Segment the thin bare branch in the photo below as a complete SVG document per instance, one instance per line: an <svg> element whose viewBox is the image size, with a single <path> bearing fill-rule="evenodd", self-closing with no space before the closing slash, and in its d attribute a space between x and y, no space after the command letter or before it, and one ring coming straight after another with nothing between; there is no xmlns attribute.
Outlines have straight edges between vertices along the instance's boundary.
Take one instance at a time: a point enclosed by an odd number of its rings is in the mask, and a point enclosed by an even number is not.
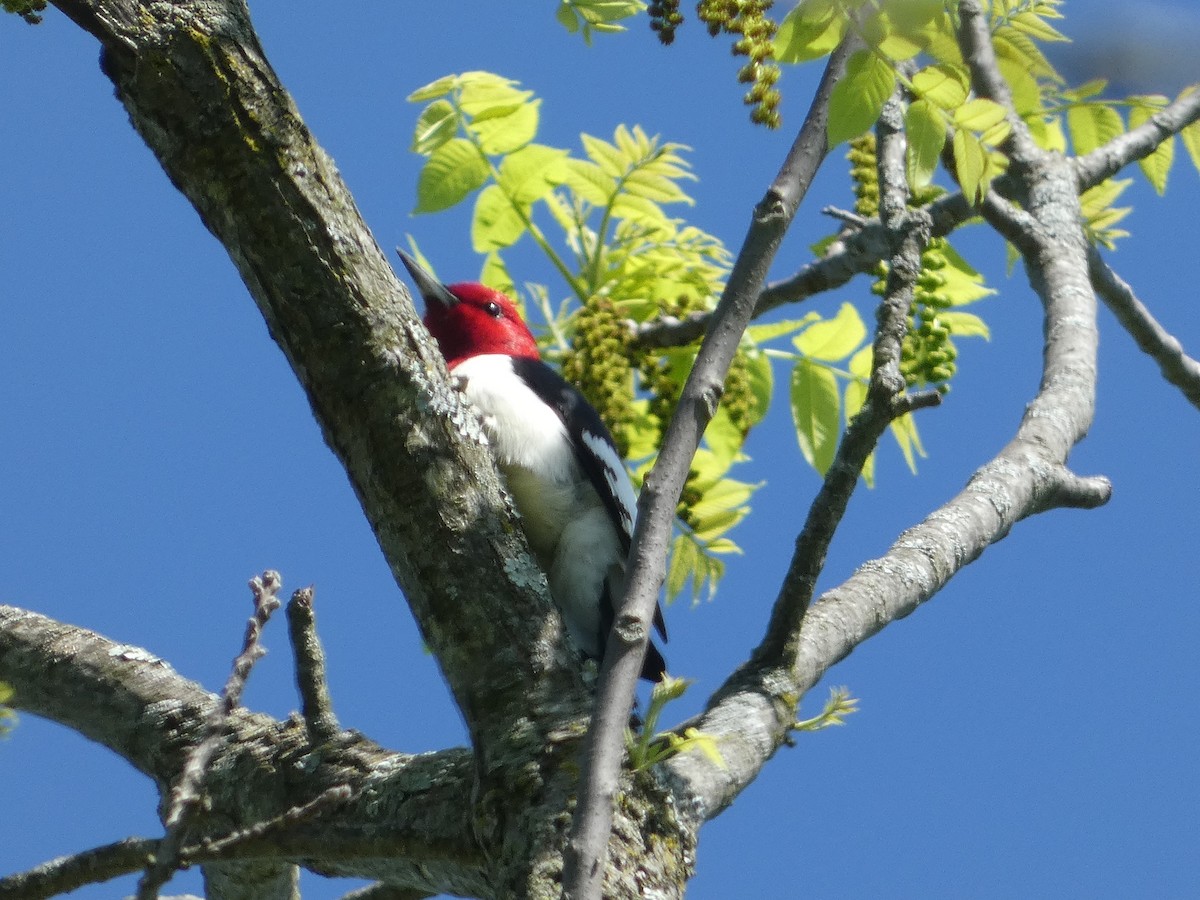
<svg viewBox="0 0 1200 900"><path fill-rule="evenodd" d="M908 209L908 191L904 165L905 145L902 108L898 94L886 104L876 127L881 220L889 232L893 252L890 259L885 294L878 310L871 379L865 403L842 436L833 462L809 510L782 587L774 605L765 638L753 655L756 666L766 668L776 667L788 671L794 667L800 627L810 603L830 545L860 479L863 467L890 423L912 409L939 404L941 395L935 391L907 396L900 368L901 351L916 282L922 270L922 254L930 239L932 223L925 209Z"/></svg>
<svg viewBox="0 0 1200 900"><path fill-rule="evenodd" d="M1165 380L1179 388L1190 403L1200 409L1200 362L1186 354L1181 343L1160 324L1150 311L1139 299L1130 285L1105 263L1098 250L1093 247L1089 254L1089 271L1092 283L1100 297L1142 350L1156 361Z"/></svg>
<svg viewBox="0 0 1200 900"><path fill-rule="evenodd" d="M70 892L88 884L97 884L141 869L159 844L159 840L133 837L68 856L56 858L29 870L0 878L0 900L41 900Z"/></svg>
<svg viewBox="0 0 1200 900"><path fill-rule="evenodd" d="M222 742L226 739L225 728L231 714L238 705L247 680L255 662L266 652L260 643L262 629L280 603L277 594L282 584L278 571L269 570L249 581L254 601L254 613L248 621L241 651L235 658L219 703L212 708L205 724L205 730L186 760L178 780L170 792L164 821L166 833L147 865L137 889L136 900L155 900L161 887L182 864L181 854L189 827L201 803L203 783L210 764Z"/></svg>
<svg viewBox="0 0 1200 900"><path fill-rule="evenodd" d="M692 459L719 400L730 363L755 310L757 298L772 259L828 149L826 126L829 97L851 51L850 40L833 52L802 127L774 182L754 211L753 220L685 386L656 461L643 486L627 577L627 586L601 668L592 726L588 732L581 787L564 860L564 887L571 900L597 900L601 895L603 865L611 826L612 806L624 751L624 734L649 633L652 613L663 582L674 513Z"/></svg>

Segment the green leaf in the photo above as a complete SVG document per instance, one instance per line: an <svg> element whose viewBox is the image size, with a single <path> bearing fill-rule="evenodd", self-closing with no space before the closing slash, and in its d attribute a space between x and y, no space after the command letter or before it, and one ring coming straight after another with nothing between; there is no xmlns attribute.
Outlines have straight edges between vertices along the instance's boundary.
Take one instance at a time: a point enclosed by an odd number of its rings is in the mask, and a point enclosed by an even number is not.
<svg viewBox="0 0 1200 900"><path fill-rule="evenodd" d="M969 75L963 66L943 63L921 69L911 79L914 90L919 97L944 110L953 110L965 102L969 91Z"/></svg>
<svg viewBox="0 0 1200 900"><path fill-rule="evenodd" d="M937 315L937 320L950 329L951 334L957 337L980 337L990 341L990 330L982 318L971 313L953 310L942 310Z"/></svg>
<svg viewBox="0 0 1200 900"><path fill-rule="evenodd" d="M739 457L745 436L739 427L735 425L725 407L720 405L709 423L704 433L705 444L712 452L717 460L727 468Z"/></svg>
<svg viewBox="0 0 1200 900"><path fill-rule="evenodd" d="M1168 175L1174 159L1174 135L1169 135L1147 156L1139 160L1139 166L1149 182L1160 196L1165 193ZM1130 110L1129 122L1131 130L1146 122L1167 101L1161 97L1146 97L1144 103L1135 105Z"/></svg>
<svg viewBox="0 0 1200 900"><path fill-rule="evenodd" d="M534 99L498 113L474 118L470 129L476 134L485 153L492 155L511 153L529 144L536 135L539 124L539 111L541 100Z"/></svg>
<svg viewBox="0 0 1200 900"><path fill-rule="evenodd" d="M1192 163L1196 168L1196 172L1200 172L1200 121L1195 121L1180 132L1180 139L1182 140L1184 148L1188 150L1188 156L1192 157Z"/></svg>
<svg viewBox="0 0 1200 900"><path fill-rule="evenodd" d="M831 362L843 359L859 347L866 336L866 328L856 308L850 302L844 302L834 318L816 322L794 338L793 342L797 349L807 357L820 361Z"/></svg>
<svg viewBox="0 0 1200 900"><path fill-rule="evenodd" d="M834 458L840 429L840 403L838 385L834 375L827 367L802 358L793 369L790 396L793 419L801 452L805 459L822 475L827 472Z"/></svg>
<svg viewBox="0 0 1200 900"><path fill-rule="evenodd" d="M862 31L868 44L892 61L903 61L913 58L923 50L925 42L922 38L919 28L908 28L899 26L891 13L891 9L880 9L868 18L862 26ZM897 7L904 5L893 3Z"/></svg>
<svg viewBox="0 0 1200 900"><path fill-rule="evenodd" d="M486 254L479 279L480 283L499 291L510 297L516 298L515 285L500 254L493 251Z"/></svg>
<svg viewBox="0 0 1200 900"><path fill-rule="evenodd" d="M672 547L665 585L668 602L679 596L687 584L689 578L695 570L701 556L700 549L692 540L685 536L679 535L672 541Z"/></svg>
<svg viewBox="0 0 1200 900"><path fill-rule="evenodd" d="M428 213L441 211L457 204L485 183L488 177L488 166L474 146L467 139L455 138L439 147L431 154L419 175L417 190L417 203L414 213Z"/></svg>
<svg viewBox="0 0 1200 900"><path fill-rule="evenodd" d="M1002 105L986 98L976 98L968 101L955 109L953 115L953 120L956 127L960 129L967 129L976 133L982 133L992 128L1005 120L1006 111Z"/></svg>
<svg viewBox="0 0 1200 900"><path fill-rule="evenodd" d="M959 129L953 134L952 145L957 177L965 197L972 206L979 205L989 186L987 150L976 136L964 129Z"/></svg>
<svg viewBox="0 0 1200 900"><path fill-rule="evenodd" d="M607 205L617 190L617 182L612 176L604 172L599 165L589 160L571 158L566 161L565 183L576 195L599 208Z"/></svg>
<svg viewBox="0 0 1200 900"><path fill-rule="evenodd" d="M747 335L757 344L762 344L774 339L800 330L821 319L820 313L812 310L799 320L786 320L781 322L750 326L747 330Z"/></svg>
<svg viewBox="0 0 1200 900"><path fill-rule="evenodd" d="M512 200L520 204L530 204L542 198L567 178L567 168L565 164L568 154L566 150L535 144L531 144L504 157L499 168L498 183Z"/></svg>
<svg viewBox="0 0 1200 900"><path fill-rule="evenodd" d="M1187 126L1180 131L1180 137L1184 146L1188 153L1195 168L1200 172L1200 120Z"/></svg>
<svg viewBox="0 0 1200 900"><path fill-rule="evenodd" d="M443 97L451 93L454 89L458 81L458 75L446 75L414 91L406 98L408 102L422 102Z"/></svg>
<svg viewBox="0 0 1200 900"><path fill-rule="evenodd" d="M907 174L910 185L914 188L923 188L931 183L947 138L947 126L942 114L927 100L918 100L910 104L905 116L905 123L907 138Z"/></svg>
<svg viewBox="0 0 1200 900"><path fill-rule="evenodd" d="M428 105L421 113L415 126L411 149L416 153L427 156L451 139L457 131L457 116L454 106L447 100L439 99Z"/></svg>
<svg viewBox="0 0 1200 900"><path fill-rule="evenodd" d="M895 87L895 72L889 63L868 50L860 50L850 57L844 77L835 85L831 95L828 114L828 144L831 148L862 133L872 126Z"/></svg>
<svg viewBox="0 0 1200 900"><path fill-rule="evenodd" d="M1066 42L1070 39L1051 26L1036 12L1030 10L1019 12L1008 20L1012 26L1038 40L1045 42Z"/></svg>
<svg viewBox="0 0 1200 900"><path fill-rule="evenodd" d="M890 422L889 428L900 449L908 467L913 474L917 473L916 460L918 456L924 458L926 454L920 440L915 420L910 412Z"/></svg>
<svg viewBox="0 0 1200 900"><path fill-rule="evenodd" d="M1119 113L1111 107L1103 104L1088 104L1068 108L1066 115L1068 128L1074 151L1078 156L1089 153L1124 133L1124 124Z"/></svg>
<svg viewBox="0 0 1200 900"><path fill-rule="evenodd" d="M532 98L534 92L518 88L516 81L486 71L471 71L459 76L460 91L459 96L459 106L470 119L485 121L489 118L507 116Z"/></svg>
<svg viewBox="0 0 1200 900"><path fill-rule="evenodd" d="M645 8L645 4L639 0L562 0L556 12L556 20L572 34L582 31L582 36L586 43L590 45L593 32L612 33L624 31L625 27L615 23L620 20L635 15Z"/></svg>
<svg viewBox="0 0 1200 900"><path fill-rule="evenodd" d="M774 39L774 56L779 63L799 63L819 58L828 54L841 43L848 23L847 16L830 0L805 0L784 17Z"/></svg>
<svg viewBox="0 0 1200 900"><path fill-rule="evenodd" d="M770 407L773 390L773 372L770 360L765 353L757 351L746 351L748 387L756 402L755 409L752 420L752 425L756 425L765 418Z"/></svg>
<svg viewBox="0 0 1200 900"><path fill-rule="evenodd" d="M1040 122L1044 113L1044 106L1042 92L1037 80L1027 68L1006 57L997 57L997 65L1001 74L1009 86L1014 109L1021 117L1029 119L1031 124Z"/></svg>
<svg viewBox="0 0 1200 900"><path fill-rule="evenodd" d="M476 201L471 227L472 248L479 253L485 253L506 248L515 243L526 232L526 225L516 207L500 186L493 184L487 186L479 195Z"/></svg>

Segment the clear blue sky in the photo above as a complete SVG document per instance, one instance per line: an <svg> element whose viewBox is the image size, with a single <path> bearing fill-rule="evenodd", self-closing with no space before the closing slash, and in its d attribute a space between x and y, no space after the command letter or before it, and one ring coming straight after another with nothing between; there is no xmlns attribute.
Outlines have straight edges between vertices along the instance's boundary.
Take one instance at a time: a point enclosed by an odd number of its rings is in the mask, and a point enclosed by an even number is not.
<svg viewBox="0 0 1200 900"><path fill-rule="evenodd" d="M269 566L281 570L289 589L313 582L340 722L398 750L421 751L462 743L465 732L337 463L322 442L301 392L224 253L133 132L98 67L95 43L52 10L39 29L0 17L0 412L0 598L149 649L213 691L222 685L250 609L245 580ZM1104 312L1098 421L1071 460L1078 471L1112 478L1114 500L1098 512L1059 511L1022 524L925 607L858 649L808 700L815 712L829 685L848 684L863 707L845 727L806 737L779 754L733 808L704 829L690 898L1178 897L1195 894L1200 873L1200 744L1197 577L1200 418ZM542 141L576 148L581 130L606 137L622 122L694 147L696 222L735 248L801 117L816 69L788 73L783 134L748 126L726 44L712 43L692 21L668 51L640 29L585 47L554 23L552 2L455 4L264 2L253 5L264 47L313 131L336 160L382 246L390 248L411 232L446 278L476 275L463 215L411 218L419 160L406 149L417 109L403 101L413 88L449 72L484 68L519 80L544 98ZM1001 245L977 226L957 244L1001 292L976 308L993 326L993 342L963 342L959 377L945 406L919 419L929 456L913 478L890 446L880 456L877 488L858 494L830 555L824 585L835 584L954 492L1011 434L1038 381L1040 311L1019 270L1006 278ZM1 748L0 873L128 835L158 835L152 787L116 756L28 714ZM782 401L750 445L750 478L769 481L736 537L745 548L711 605L671 607L670 669L698 682L677 713L689 714L757 641L817 477L800 460ZM1200 353L1197 173L1180 158L1164 200L1139 181L1126 195L1138 209L1113 263L1195 355ZM850 203L841 156L830 159L775 268L783 276L808 260L807 245L830 229L819 208ZM284 627L276 621L247 693L247 706L282 717L296 707ZM814 301L822 311L873 300L864 281ZM518 254L516 277L556 284L543 262ZM338 897L349 886L305 875L306 898ZM131 892L131 880L78 892L81 898L110 898ZM1170 21L1194 28L1191 5L1179 3ZM197 875L176 879L170 892L198 891Z"/></svg>

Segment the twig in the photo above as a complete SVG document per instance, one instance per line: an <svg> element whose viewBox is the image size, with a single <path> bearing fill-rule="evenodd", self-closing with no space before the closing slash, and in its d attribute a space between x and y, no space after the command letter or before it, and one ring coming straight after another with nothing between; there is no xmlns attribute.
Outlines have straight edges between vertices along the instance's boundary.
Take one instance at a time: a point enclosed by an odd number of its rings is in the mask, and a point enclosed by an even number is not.
<svg viewBox="0 0 1200 900"><path fill-rule="evenodd" d="M324 652L317 634L313 607L314 588L310 586L294 592L286 608L290 636L295 658L297 686L301 697L302 712L310 743L314 746L320 746L340 734L340 727L333 710L326 677Z"/></svg>
<svg viewBox="0 0 1200 900"><path fill-rule="evenodd" d="M39 900L67 893L85 885L98 883L136 871L144 866L147 858L159 845L159 840L142 838L127 838L120 841L48 861L32 869L0 878L0 899L5 900Z"/></svg>
<svg viewBox="0 0 1200 900"><path fill-rule="evenodd" d="M200 857L207 858L219 857L229 850L247 842L259 839L342 806L354 796L353 790L348 785L337 785L326 790L309 802L293 807L279 815L215 839L202 838L198 845L182 849L180 859L185 863L189 863Z"/></svg>
<svg viewBox="0 0 1200 900"><path fill-rule="evenodd" d="M822 208L821 213L844 223L856 230L866 227L872 220L853 211L844 209L830 205Z"/></svg>
<svg viewBox="0 0 1200 900"><path fill-rule="evenodd" d="M881 220L889 232L892 250L884 299L878 309L871 379L864 406L844 432L833 461L812 504L796 545L786 578L774 606L766 635L753 656L759 665L776 665L792 670L798 645L796 638L811 600L830 545L858 484L864 464L891 422L908 412L940 403L941 396L936 390L907 395L900 368L901 350L915 284L921 272L921 256L931 237L932 222L924 209L907 209L908 192L904 166L905 144L901 103L897 94L885 106L877 125L877 153L880 188Z"/></svg>
<svg viewBox="0 0 1200 900"><path fill-rule="evenodd" d="M1083 156L1075 158L1074 163L1081 192L1110 178L1125 166L1149 155L1167 138L1200 119L1200 90L1194 90L1181 96L1137 127Z"/></svg>
<svg viewBox="0 0 1200 900"><path fill-rule="evenodd" d="M1200 363L1186 354L1180 342L1161 325L1146 306L1142 304L1130 285L1122 279L1105 263L1098 250L1093 247L1089 253L1089 274L1096 291L1120 323L1136 341L1140 349L1156 361L1165 380L1179 388L1190 403L1200 409Z"/></svg>
<svg viewBox="0 0 1200 900"><path fill-rule="evenodd" d="M773 184L755 210L753 221L688 379L654 467L643 486L627 577L626 591L601 668L593 720L586 739L580 792L564 859L563 881L566 895L574 900L599 900L605 860L611 826L612 810L624 748L624 734L647 640L651 615L665 574L665 562L675 508L694 453L717 404L728 367L754 311L760 287L774 255L828 149L826 125L829 97L852 49L848 40L832 54L804 123Z"/></svg>
<svg viewBox="0 0 1200 900"><path fill-rule="evenodd" d="M204 725L202 734L185 760L180 776L171 792L164 822L166 832L139 882L136 895L137 900L156 900L159 890L180 865L182 848L189 827L200 805L202 784L213 756L223 740L225 726L231 713L237 706L254 663L266 652L259 642L262 629L272 614L280 605L277 594L282 585L279 573L270 569L261 576L251 579L250 586L254 600L254 613L247 624L242 650L233 662L232 669L219 701L212 709Z"/></svg>

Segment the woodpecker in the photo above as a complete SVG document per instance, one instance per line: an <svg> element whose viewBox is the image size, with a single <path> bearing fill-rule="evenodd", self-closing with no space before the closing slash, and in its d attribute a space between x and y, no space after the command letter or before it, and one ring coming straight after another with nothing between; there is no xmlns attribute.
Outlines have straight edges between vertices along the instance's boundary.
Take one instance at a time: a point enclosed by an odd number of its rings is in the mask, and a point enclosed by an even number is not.
<svg viewBox="0 0 1200 900"><path fill-rule="evenodd" d="M600 662L614 618L614 603L621 595L636 513L636 499L621 457L599 414L577 390L541 359L536 343L510 297L478 283L442 284L405 251L397 250L426 305L424 321L469 403L480 412L497 463L521 520L529 546L547 576L550 591L571 637L586 656ZM640 677L657 682L665 672L664 658L650 641ZM654 625L665 642L667 635L661 608L656 606Z"/></svg>

